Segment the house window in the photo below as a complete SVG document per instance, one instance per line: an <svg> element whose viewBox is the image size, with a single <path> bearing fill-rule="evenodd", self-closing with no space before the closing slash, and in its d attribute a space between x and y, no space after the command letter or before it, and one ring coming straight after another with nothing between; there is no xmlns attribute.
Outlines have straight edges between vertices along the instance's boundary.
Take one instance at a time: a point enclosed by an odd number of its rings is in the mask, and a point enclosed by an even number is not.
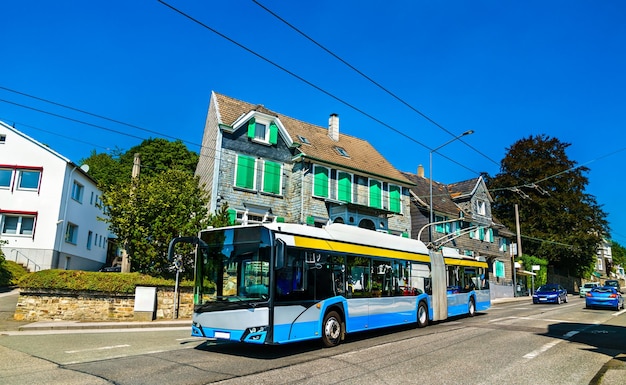
<svg viewBox="0 0 626 385"><path fill-rule="evenodd" d="M278 128L276 124L266 119L254 117L248 121L248 137L254 141L265 144L276 144L277 142Z"/></svg>
<svg viewBox="0 0 626 385"><path fill-rule="evenodd" d="M337 174L337 196L338 200L346 202L352 202L352 174L345 172L339 171Z"/></svg>
<svg viewBox="0 0 626 385"><path fill-rule="evenodd" d="M314 167L314 175L313 177L314 181L313 186L313 195L318 197L322 197L326 198L329 197L329 179L330 171L328 168L316 165Z"/></svg>
<svg viewBox="0 0 626 385"><path fill-rule="evenodd" d="M508 251L507 250L508 245L507 244L507 240L505 238L501 238L499 242L499 251L504 252Z"/></svg>
<svg viewBox="0 0 626 385"><path fill-rule="evenodd" d="M382 208L382 183L376 180L370 179L369 182L369 206L375 208Z"/></svg>
<svg viewBox="0 0 626 385"><path fill-rule="evenodd" d="M298 137L301 143L304 144L310 144L310 142L307 138L300 135L298 135Z"/></svg>
<svg viewBox="0 0 626 385"><path fill-rule="evenodd" d="M241 188L253 190L255 188L256 170L256 159L250 156L238 155L237 160L235 171L235 186Z"/></svg>
<svg viewBox="0 0 626 385"><path fill-rule="evenodd" d="M72 196L71 194L72 199L80 203L82 203L83 194L84 188L84 186L75 181L74 181L72 189Z"/></svg>
<svg viewBox="0 0 626 385"><path fill-rule="evenodd" d="M478 201L477 204L477 214L485 216L486 214L486 202L482 201Z"/></svg>
<svg viewBox="0 0 626 385"><path fill-rule="evenodd" d="M400 213L402 212L401 207L401 187L396 185L391 185L391 183L388 187L389 191L389 210L396 213Z"/></svg>
<svg viewBox="0 0 626 385"><path fill-rule="evenodd" d="M74 224L70 223L68 223L66 230L65 238L65 242L70 243L75 245L77 244L78 232L78 226Z"/></svg>
<svg viewBox="0 0 626 385"><path fill-rule="evenodd" d="M91 231L88 232L87 245L87 249L90 250L91 250L92 243L93 237L93 232Z"/></svg>
<svg viewBox="0 0 626 385"><path fill-rule="evenodd" d="M0 168L0 188L7 188L7 189L11 187L11 183L13 174L13 169L4 168Z"/></svg>
<svg viewBox="0 0 626 385"><path fill-rule="evenodd" d="M13 235L32 235L34 230L35 216L19 215L10 215L4 214L2 224L2 234Z"/></svg>
<svg viewBox="0 0 626 385"><path fill-rule="evenodd" d="M597 259L597 263L596 270L601 271L603 270L603 259L602 257L598 257Z"/></svg>
<svg viewBox="0 0 626 385"><path fill-rule="evenodd" d="M4 144L6 141L6 135L0 135L0 144Z"/></svg>
<svg viewBox="0 0 626 385"><path fill-rule="evenodd" d="M263 164L263 179L262 184L263 188L262 191L268 193L280 195L282 191L282 165L278 163L266 160Z"/></svg>
<svg viewBox="0 0 626 385"><path fill-rule="evenodd" d="M19 175L18 188L22 189L37 190L39 186L41 171L37 170L20 170Z"/></svg>

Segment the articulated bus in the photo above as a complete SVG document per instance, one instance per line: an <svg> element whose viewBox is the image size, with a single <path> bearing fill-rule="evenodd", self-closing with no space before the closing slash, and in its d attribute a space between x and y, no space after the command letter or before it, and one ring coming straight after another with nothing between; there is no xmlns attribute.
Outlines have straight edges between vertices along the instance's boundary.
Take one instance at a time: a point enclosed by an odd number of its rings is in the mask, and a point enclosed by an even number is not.
<svg viewBox="0 0 626 385"><path fill-rule="evenodd" d="M191 242L198 245L196 255L192 336L259 344L281 344L318 338L328 347L338 345L348 333L412 323L422 328L432 321L444 320L452 316L473 315L490 307L487 263L468 257L445 258L441 253L430 252L423 242L343 224L330 224L323 228L295 224L269 223L209 229L200 232L199 237L173 239L170 245L170 257L177 242Z"/></svg>

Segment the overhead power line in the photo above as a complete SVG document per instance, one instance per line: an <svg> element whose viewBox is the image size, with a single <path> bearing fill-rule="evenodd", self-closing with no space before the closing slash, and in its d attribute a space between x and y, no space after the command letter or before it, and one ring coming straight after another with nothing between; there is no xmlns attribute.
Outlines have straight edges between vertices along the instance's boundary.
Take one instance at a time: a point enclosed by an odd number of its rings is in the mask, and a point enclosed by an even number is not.
<svg viewBox="0 0 626 385"><path fill-rule="evenodd" d="M367 80L418 114L432 124L454 137L457 135L446 128L421 111L416 108L382 85L330 50L274 12L256 0L251 0L256 4L270 14L288 26L314 44L366 79ZM498 166L499 163L461 139L457 139L471 149Z"/></svg>
<svg viewBox="0 0 626 385"><path fill-rule="evenodd" d="M372 120L430 151L432 148L379 119L341 98L315 84L251 49L229 37L211 27L199 20L162 0L157 1L184 17L210 31L237 46L260 59L274 66L284 72L312 87L335 100L358 112ZM454 163L480 176L480 172L471 169L465 165L447 156L440 154L441 156Z"/></svg>

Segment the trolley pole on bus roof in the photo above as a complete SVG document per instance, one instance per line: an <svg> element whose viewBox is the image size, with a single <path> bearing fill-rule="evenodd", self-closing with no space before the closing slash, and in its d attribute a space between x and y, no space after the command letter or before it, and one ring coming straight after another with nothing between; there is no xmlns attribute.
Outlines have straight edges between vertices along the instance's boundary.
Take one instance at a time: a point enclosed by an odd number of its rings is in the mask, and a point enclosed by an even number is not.
<svg viewBox="0 0 626 385"><path fill-rule="evenodd" d="M429 156L429 177L430 183L429 188L430 192L429 201L430 208L429 221L429 242L432 243L433 239L433 235L432 225L434 221L433 204L433 189L432 154L440 149L456 140L457 140L464 136L469 135L475 132L472 130L468 130L453 138L441 145L437 147L430 151Z"/></svg>

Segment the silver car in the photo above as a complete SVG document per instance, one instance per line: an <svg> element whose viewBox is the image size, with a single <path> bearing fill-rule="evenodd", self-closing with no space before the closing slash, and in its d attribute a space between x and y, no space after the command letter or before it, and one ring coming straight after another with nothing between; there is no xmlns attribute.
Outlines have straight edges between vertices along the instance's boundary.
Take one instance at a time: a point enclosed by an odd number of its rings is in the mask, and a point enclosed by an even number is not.
<svg viewBox="0 0 626 385"><path fill-rule="evenodd" d="M581 298L586 296L586 294L592 290L594 288L599 287L599 284L597 283L585 283L584 285L580 287L579 294L579 295Z"/></svg>

